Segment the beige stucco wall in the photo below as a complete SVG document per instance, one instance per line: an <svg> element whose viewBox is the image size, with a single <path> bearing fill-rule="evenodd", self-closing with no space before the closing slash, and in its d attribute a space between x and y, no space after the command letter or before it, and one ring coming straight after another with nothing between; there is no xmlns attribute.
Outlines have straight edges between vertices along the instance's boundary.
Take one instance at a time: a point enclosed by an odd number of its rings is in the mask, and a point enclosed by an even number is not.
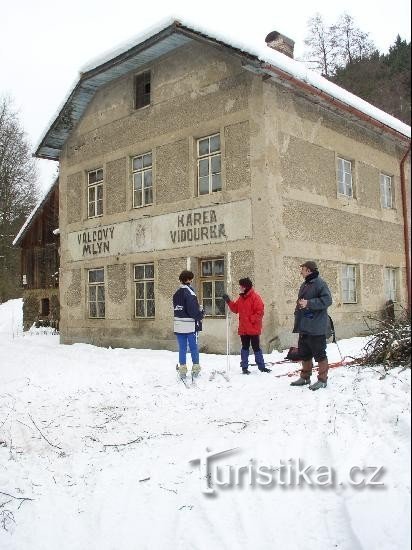
<svg viewBox="0 0 412 550"><path fill-rule="evenodd" d="M137 111L133 109L133 73L99 90L62 151L60 172L61 292L61 338L63 343L86 342L103 345L176 349L172 326L171 296L178 285L178 273L188 267L195 272L198 283L199 258L224 257L230 272L226 273L227 291L235 297L239 277L250 276L264 299L266 309L262 340L265 350L288 345L292 340L293 309L299 283L298 265L306 258L316 259L333 292L334 302L332 312L338 321L338 336L350 335L361 330L363 313L376 311L383 306L383 265L403 268L402 221L399 182L399 163L401 152L394 142L345 120L275 84L243 69L239 61L216 49L200 45L181 48L152 66L152 105ZM151 249L148 242L152 222L169 223L171 214L214 209L222 216L230 234L226 238ZM133 250L128 246L82 260L72 256L72 235L105 226L121 229L138 221L141 232ZM223 191L211 195L196 196L196 139L218 132L221 137ZM134 317L133 264L153 261L155 269L156 319L138 319ZM150 151L153 157L154 204L143 208L132 208L131 157ZM106 319L89 319L87 315L87 269L105 267ZM104 216L87 220L86 173L99 167L104 169ZM359 264L359 304L341 304L339 273L342 262ZM226 352L226 319L206 319L200 342L203 351ZM337 196L335 159L340 155L352 160L355 168L355 197L351 200ZM382 212L379 200L379 171L394 175L396 209ZM238 349L237 322L234 318L231 324L232 351ZM224 205L239 204L248 205L241 217ZM405 300L404 273L400 269L400 298Z"/></svg>

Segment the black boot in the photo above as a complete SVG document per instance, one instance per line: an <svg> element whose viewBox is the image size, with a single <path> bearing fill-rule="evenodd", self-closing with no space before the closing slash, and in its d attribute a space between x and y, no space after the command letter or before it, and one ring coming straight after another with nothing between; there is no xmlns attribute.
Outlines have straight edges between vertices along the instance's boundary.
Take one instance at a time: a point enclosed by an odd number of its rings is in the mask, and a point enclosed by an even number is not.
<svg viewBox="0 0 412 550"><path fill-rule="evenodd" d="M261 367L258 367L259 371L262 372L268 373L271 372L271 369L269 369L265 366Z"/></svg>
<svg viewBox="0 0 412 550"><path fill-rule="evenodd" d="M291 383L290 385L293 386L302 386L310 384L311 381L310 378L303 378L301 377Z"/></svg>
<svg viewBox="0 0 412 550"><path fill-rule="evenodd" d="M242 370L242 374L244 374L249 375L250 373L250 372L247 367L243 367Z"/></svg>

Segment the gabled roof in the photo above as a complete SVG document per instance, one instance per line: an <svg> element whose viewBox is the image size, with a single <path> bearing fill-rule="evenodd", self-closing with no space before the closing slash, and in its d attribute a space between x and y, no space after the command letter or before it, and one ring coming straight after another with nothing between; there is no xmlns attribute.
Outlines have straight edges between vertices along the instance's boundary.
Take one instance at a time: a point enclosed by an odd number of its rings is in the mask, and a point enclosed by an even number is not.
<svg viewBox="0 0 412 550"><path fill-rule="evenodd" d="M80 119L99 88L131 71L135 71L177 48L194 41L205 42L215 47L225 48L240 58L245 69L268 76L289 86L293 89L303 89L304 93L313 95L319 103L323 103L332 108L346 111L347 115L371 124L403 140L411 137L411 127L329 81L308 68L304 64L270 48L265 44L249 44L236 38L221 36L213 31L182 21L168 19L149 29L145 33L138 36L85 66L80 74L80 78L68 95L54 120L50 124L36 149L35 156L47 159L58 160L63 146L74 127Z"/></svg>
<svg viewBox="0 0 412 550"><path fill-rule="evenodd" d="M37 218L37 214L41 212L42 208L46 203L50 197L54 189L58 186L59 178L56 178L52 185L50 187L45 193L42 199L40 199L29 215L13 241L12 245L16 246L20 245L21 241L33 224Z"/></svg>

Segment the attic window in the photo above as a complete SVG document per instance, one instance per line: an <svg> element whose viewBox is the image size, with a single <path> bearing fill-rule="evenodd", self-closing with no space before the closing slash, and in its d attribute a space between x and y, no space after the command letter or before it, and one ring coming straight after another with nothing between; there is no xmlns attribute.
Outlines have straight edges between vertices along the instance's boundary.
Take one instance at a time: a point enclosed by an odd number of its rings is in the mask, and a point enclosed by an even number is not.
<svg viewBox="0 0 412 550"><path fill-rule="evenodd" d="M135 109L139 109L148 105L150 105L151 81L151 74L149 70L136 76L135 79Z"/></svg>

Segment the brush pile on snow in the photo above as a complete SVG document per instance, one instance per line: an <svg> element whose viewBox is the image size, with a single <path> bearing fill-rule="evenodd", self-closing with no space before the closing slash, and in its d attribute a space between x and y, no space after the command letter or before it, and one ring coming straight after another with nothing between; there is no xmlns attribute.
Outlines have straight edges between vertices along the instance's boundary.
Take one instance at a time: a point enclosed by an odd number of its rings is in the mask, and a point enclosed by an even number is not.
<svg viewBox="0 0 412 550"><path fill-rule="evenodd" d="M363 349L363 356L360 364L370 366L383 366L385 373L391 369L396 367L400 367L404 369L411 368L411 327L410 318L405 311L399 319L386 319L378 322L378 326L374 331L371 339L367 343Z"/></svg>

